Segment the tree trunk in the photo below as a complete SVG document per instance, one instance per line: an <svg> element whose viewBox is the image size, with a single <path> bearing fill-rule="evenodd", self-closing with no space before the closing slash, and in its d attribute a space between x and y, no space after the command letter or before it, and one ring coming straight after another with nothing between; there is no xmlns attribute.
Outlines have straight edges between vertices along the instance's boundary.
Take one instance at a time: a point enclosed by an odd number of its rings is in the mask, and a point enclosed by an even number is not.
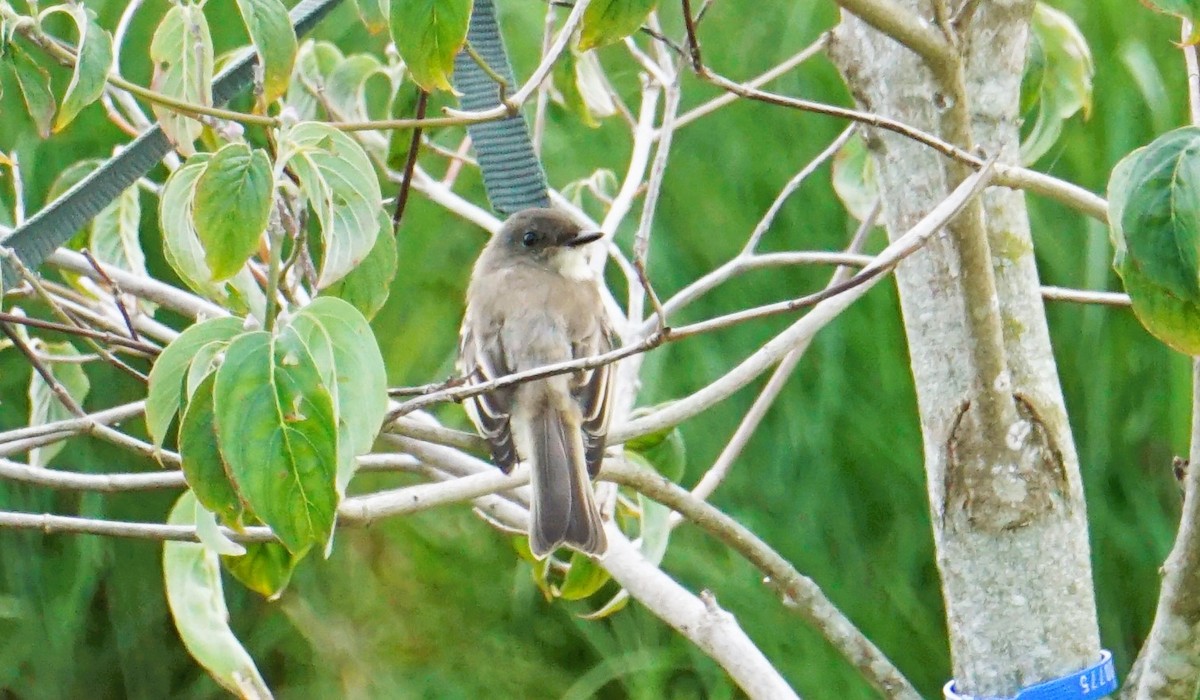
<svg viewBox="0 0 1200 700"><path fill-rule="evenodd" d="M966 213L896 270L918 399L938 563L943 583L955 677L959 693L1011 696L1023 687L1081 670L1099 659L1099 638L1092 583L1086 517L1079 468L1049 340L1023 193L994 186L982 197L982 206ZM960 63L950 80L937 78L917 55L846 12L829 51L862 109L897 119L969 149L977 146L1009 163L1019 162L1019 94L1032 2L980 1L957 28ZM962 177L962 167L924 145L884 130L869 130L868 143L876 162L889 237L900 235L944 197ZM938 27L931 3L906 0L900 5Z"/></svg>

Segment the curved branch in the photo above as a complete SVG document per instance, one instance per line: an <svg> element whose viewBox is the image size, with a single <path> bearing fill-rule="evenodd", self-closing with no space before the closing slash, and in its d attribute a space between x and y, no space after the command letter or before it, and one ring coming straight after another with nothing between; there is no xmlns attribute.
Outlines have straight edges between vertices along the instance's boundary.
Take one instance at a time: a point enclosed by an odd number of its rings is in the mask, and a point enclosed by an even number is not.
<svg viewBox="0 0 1200 700"><path fill-rule="evenodd" d="M629 487L671 508L744 557L762 572L769 586L778 591L786 607L804 617L876 687L892 698L921 698L911 684L882 652L863 635L825 595L814 581L796 571L794 567L753 533L735 520L658 473L618 460L608 460L600 477Z"/></svg>

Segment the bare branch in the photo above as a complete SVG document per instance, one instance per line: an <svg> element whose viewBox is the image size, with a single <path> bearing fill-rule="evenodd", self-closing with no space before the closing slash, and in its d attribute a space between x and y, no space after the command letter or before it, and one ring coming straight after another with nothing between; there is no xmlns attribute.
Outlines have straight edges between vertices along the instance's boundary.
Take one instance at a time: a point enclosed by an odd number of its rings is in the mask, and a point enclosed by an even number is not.
<svg viewBox="0 0 1200 700"><path fill-rule="evenodd" d="M106 425L120 422L141 415L144 411L144 401L139 401L96 412L81 418L75 418L0 432L0 451L9 443L29 438L60 433L64 433L68 435L85 433L93 424Z"/></svg>
<svg viewBox="0 0 1200 700"><path fill-rule="evenodd" d="M712 465L692 489L692 495L702 500L707 499L722 481L780 392L809 345L809 340L799 343L783 357L770 378L741 421L728 442ZM860 225L847 249L847 253L853 254L862 249L879 213L882 204L877 201L871 213ZM847 280L851 274L847 266L839 266L831 277L827 289ZM673 516L672 525L678 522Z"/></svg>
<svg viewBox="0 0 1200 700"><path fill-rule="evenodd" d="M739 96L780 106L851 120L899 134L928 146L948 157L960 161L977 169L982 167L984 160L938 137L906 124L880 115L771 93L732 81L707 70L702 77L717 86ZM1107 202L1102 198L1078 186L1042 173L1015 166L997 164L994 184L1030 191L1052 199L1103 222L1107 223Z"/></svg>
<svg viewBox="0 0 1200 700"><path fill-rule="evenodd" d="M124 291L191 317L196 318L212 318L230 315L225 309L204 299L152 278L145 277L110 266L101 264L104 274L118 283ZM81 254L60 248L45 259L49 264L98 281L103 281L98 273Z"/></svg>
<svg viewBox="0 0 1200 700"><path fill-rule="evenodd" d="M975 192L983 187L991 168L981 171L959 185L949 197L877 256L856 278L863 279L861 283L820 302L804 316L722 377L688 397L651 414L631 421L615 429L610 436L614 444L642 435L674 426L700 413L731 395L778 361L796 345L810 338L879 281L878 274L915 250L942 227Z"/></svg>
<svg viewBox="0 0 1200 700"><path fill-rule="evenodd" d="M732 518L696 497L656 472L632 466L624 460L610 460L605 463L601 477L633 488L679 513L747 559L763 573L769 586L778 591L786 607L800 614L811 624L861 672L865 678L889 697L916 698L920 696L894 665L833 604L813 581L797 572L794 567L749 530Z"/></svg>
<svg viewBox="0 0 1200 700"><path fill-rule="evenodd" d="M784 61L745 83L749 87L758 88L791 70L824 50L829 39L829 33L824 33L811 44ZM714 111L735 101L739 96L729 91L680 115L676 122L676 128L680 128Z"/></svg>
<svg viewBox="0 0 1200 700"><path fill-rule="evenodd" d="M93 491L109 493L146 490L181 488L186 486L182 471L164 471L141 473L111 474L90 474L33 466L0 458L0 478L56 489Z"/></svg>

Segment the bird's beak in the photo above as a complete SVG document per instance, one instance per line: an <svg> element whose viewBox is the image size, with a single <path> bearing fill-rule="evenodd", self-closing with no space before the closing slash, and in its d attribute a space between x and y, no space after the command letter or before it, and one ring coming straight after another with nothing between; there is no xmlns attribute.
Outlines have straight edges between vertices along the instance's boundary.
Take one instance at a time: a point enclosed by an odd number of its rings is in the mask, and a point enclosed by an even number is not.
<svg viewBox="0 0 1200 700"><path fill-rule="evenodd" d="M604 235L602 231L596 231L592 232L582 232L573 238L563 243L567 247L575 247L582 246L600 239Z"/></svg>

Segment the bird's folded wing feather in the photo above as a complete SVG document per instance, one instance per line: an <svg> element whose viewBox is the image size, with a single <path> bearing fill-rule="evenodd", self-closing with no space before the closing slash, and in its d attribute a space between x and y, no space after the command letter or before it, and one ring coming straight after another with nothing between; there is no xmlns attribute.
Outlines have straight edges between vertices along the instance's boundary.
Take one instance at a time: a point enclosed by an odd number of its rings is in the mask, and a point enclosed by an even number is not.
<svg viewBox="0 0 1200 700"><path fill-rule="evenodd" d="M469 398L466 402L468 413L489 445L496 466L506 472L510 471L518 460L510 423L513 395L512 388L491 391ZM460 340L460 358L461 370L471 385L483 383L511 373L504 360L503 347L498 335L490 347L481 343L477 335L471 331L468 324L464 324Z"/></svg>
<svg viewBox="0 0 1200 700"><path fill-rule="evenodd" d="M616 375L615 364L607 364L590 370L585 370L576 374L573 381L573 392L581 410L585 455L589 475L595 477L600 469L606 444L612 398ZM616 348L616 339L610 328L603 327L587 342L576 344L575 353L576 358L602 354Z"/></svg>

